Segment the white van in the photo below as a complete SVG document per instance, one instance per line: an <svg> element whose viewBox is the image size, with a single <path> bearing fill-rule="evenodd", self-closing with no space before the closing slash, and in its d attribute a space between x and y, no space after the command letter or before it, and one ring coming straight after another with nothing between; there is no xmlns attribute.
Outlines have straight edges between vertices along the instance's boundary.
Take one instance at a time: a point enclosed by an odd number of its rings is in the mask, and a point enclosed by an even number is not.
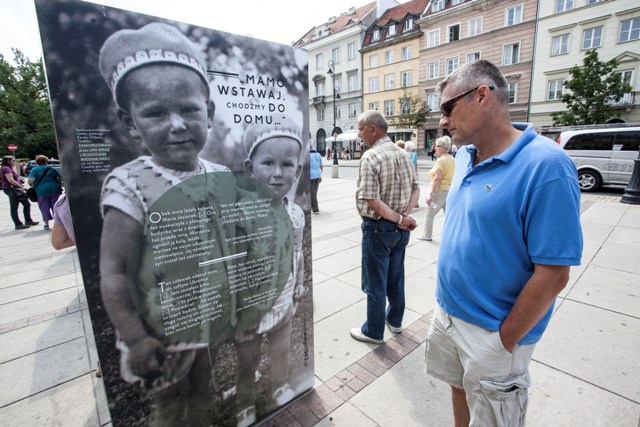
<svg viewBox="0 0 640 427"><path fill-rule="evenodd" d="M634 161L638 156L640 148L640 127L624 127L612 128L574 130L562 132L557 141L566 151L578 169L578 178L580 189L586 192L596 191L603 185L628 185L634 168Z"/></svg>

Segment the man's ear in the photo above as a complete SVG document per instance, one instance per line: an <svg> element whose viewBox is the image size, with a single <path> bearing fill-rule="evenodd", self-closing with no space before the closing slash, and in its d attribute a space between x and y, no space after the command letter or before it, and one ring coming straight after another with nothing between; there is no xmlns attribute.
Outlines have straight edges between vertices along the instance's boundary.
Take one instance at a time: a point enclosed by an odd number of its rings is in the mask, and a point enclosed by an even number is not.
<svg viewBox="0 0 640 427"><path fill-rule="evenodd" d="M212 127L215 111L215 103L210 98L207 103L207 120L208 128Z"/></svg>
<svg viewBox="0 0 640 427"><path fill-rule="evenodd" d="M302 170L302 165L299 164L297 168L296 175L296 179L299 178L300 174Z"/></svg>
<svg viewBox="0 0 640 427"><path fill-rule="evenodd" d="M140 139L141 135L136 127L134 122L130 115L126 111L122 109L118 109L117 115L120 120L127 128L129 133L132 138Z"/></svg>
<svg viewBox="0 0 640 427"><path fill-rule="evenodd" d="M245 169L248 175L252 177L253 177L253 165L251 160L250 159L246 159L244 162Z"/></svg>

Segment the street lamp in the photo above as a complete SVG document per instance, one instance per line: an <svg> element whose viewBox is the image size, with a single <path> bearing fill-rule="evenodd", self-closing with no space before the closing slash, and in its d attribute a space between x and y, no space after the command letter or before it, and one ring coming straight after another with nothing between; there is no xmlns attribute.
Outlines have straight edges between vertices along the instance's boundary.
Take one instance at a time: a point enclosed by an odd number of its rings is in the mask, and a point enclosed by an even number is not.
<svg viewBox="0 0 640 427"><path fill-rule="evenodd" d="M333 165L338 165L338 158L336 148L337 148L336 133L337 135L336 120L337 113L336 106L336 99L340 99L339 91L337 89L335 83L335 76L334 61L330 60L329 59L328 64L329 69L327 73L332 77L333 99L333 126L332 135L333 141L332 145L333 155ZM334 175L332 172L332 176Z"/></svg>

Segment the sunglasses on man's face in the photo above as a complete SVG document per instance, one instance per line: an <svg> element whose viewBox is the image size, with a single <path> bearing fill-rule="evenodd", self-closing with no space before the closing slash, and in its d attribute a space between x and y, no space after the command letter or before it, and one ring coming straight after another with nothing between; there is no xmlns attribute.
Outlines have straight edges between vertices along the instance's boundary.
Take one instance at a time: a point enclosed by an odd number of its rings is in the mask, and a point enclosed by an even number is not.
<svg viewBox="0 0 640 427"><path fill-rule="evenodd" d="M484 85L476 87L462 93L453 97L440 105L440 113L444 116L450 116L456 103L471 93L477 90ZM488 86L489 90L494 90L494 86Z"/></svg>

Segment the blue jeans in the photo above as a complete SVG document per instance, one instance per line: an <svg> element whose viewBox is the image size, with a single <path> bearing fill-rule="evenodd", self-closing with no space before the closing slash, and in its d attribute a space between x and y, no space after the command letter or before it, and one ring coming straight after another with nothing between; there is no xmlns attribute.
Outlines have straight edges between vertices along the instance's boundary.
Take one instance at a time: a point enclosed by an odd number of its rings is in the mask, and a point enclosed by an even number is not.
<svg viewBox="0 0 640 427"><path fill-rule="evenodd" d="M367 319L361 329L366 336L376 339L383 339L385 324L385 320L394 327L400 327L402 323L405 305L404 284L404 266L405 250L409 240L409 232L397 228L395 223L382 219L377 221L371 220L364 220L362 224L362 289L367 295Z"/></svg>

